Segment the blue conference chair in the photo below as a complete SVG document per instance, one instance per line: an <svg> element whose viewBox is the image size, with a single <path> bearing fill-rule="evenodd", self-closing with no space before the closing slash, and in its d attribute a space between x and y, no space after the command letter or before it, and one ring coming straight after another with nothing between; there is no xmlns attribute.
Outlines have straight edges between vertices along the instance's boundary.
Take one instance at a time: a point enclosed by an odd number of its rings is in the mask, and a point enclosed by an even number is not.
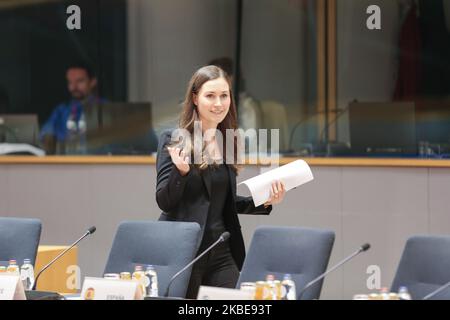
<svg viewBox="0 0 450 320"><path fill-rule="evenodd" d="M326 271L327 266L334 242L335 234L333 231L316 229L293 227L259 227L254 234L238 281L237 288L243 282L252 282L264 280L267 274L273 274L276 279L282 280L285 273L289 273L296 284L297 300L299 297L299 293L306 284ZM322 280L306 290L300 298L305 300L319 298L322 286Z"/></svg>
<svg viewBox="0 0 450 320"><path fill-rule="evenodd" d="M391 287L391 292L397 292L401 286L406 286L413 299L421 299L445 284L450 281L450 236L419 235L421 236L414 236L408 239L406 244ZM433 299L450 299L450 288L436 295Z"/></svg>
<svg viewBox="0 0 450 320"><path fill-rule="evenodd" d="M159 295L164 295L171 277L177 272L194 259L200 234L200 227L197 223L185 222L145 221L127 221L120 224L116 233L106 266L104 273L133 272L136 265L141 265L145 268L146 265L153 265L157 271L158 279ZM172 283L169 293L169 297L185 297L186 292L190 278L191 270L188 270L182 274Z"/></svg>
<svg viewBox="0 0 450 320"><path fill-rule="evenodd" d="M0 217L0 265L7 265L10 259L16 260L18 265L22 264L24 259L30 259L34 266L40 239L42 225L40 220L36 219L12 218Z"/></svg>

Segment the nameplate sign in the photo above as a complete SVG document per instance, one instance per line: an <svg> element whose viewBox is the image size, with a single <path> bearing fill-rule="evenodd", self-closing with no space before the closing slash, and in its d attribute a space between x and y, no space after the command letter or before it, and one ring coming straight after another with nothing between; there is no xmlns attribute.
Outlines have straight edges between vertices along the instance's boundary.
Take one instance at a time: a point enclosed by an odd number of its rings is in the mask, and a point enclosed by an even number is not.
<svg viewBox="0 0 450 320"><path fill-rule="evenodd" d="M0 300L26 300L25 292L23 286L20 276L4 274L0 274Z"/></svg>
<svg viewBox="0 0 450 320"><path fill-rule="evenodd" d="M85 277L81 293L81 299L84 300L142 300L143 298L142 290L141 290L137 281L130 280L110 279L97 278L89 277Z"/></svg>
<svg viewBox="0 0 450 320"><path fill-rule="evenodd" d="M253 300L252 294L250 292L236 289L223 288L206 286L200 286L197 298L197 300Z"/></svg>

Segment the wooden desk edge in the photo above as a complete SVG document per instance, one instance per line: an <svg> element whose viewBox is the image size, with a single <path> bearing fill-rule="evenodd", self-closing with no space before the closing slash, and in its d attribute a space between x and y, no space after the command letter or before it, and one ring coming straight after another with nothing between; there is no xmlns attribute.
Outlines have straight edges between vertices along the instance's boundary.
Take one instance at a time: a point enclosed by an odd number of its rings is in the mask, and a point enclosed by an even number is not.
<svg viewBox="0 0 450 320"><path fill-rule="evenodd" d="M0 165L15 165L22 164L45 165L49 164L64 165L152 165L156 164L156 156L47 156L43 157L25 156L0 156ZM311 166L327 166L350 167L411 167L434 168L450 168L450 160L430 159L378 158L306 158L282 157L278 160L281 166L297 159L303 159ZM256 164L247 164L251 166Z"/></svg>
<svg viewBox="0 0 450 320"><path fill-rule="evenodd" d="M59 245L39 245L38 248L38 252L51 251L65 250L65 249L69 248L69 246ZM77 246L75 246L71 249L77 249Z"/></svg>

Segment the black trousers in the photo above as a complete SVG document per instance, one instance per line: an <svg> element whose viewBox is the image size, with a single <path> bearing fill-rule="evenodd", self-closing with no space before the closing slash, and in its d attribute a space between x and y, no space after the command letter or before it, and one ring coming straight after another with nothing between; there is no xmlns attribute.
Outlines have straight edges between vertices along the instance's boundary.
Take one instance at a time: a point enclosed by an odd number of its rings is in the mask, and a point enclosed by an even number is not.
<svg viewBox="0 0 450 320"><path fill-rule="evenodd" d="M209 252L194 264L187 292L186 297L190 299L196 299L200 285L229 288L235 288L240 273L232 256L230 251L229 244L226 242L220 244ZM203 250L199 250L200 254Z"/></svg>

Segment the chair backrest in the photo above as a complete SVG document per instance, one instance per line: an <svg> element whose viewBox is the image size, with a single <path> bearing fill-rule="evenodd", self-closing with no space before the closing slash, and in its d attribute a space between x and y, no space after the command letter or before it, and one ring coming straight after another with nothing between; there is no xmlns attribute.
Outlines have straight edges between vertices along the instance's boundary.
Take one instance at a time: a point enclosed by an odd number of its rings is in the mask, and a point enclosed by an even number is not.
<svg viewBox="0 0 450 320"><path fill-rule="evenodd" d="M441 286L450 281L450 236L422 235L410 237L407 241L390 290L396 293L401 286L406 286L413 299L421 299ZM436 299L450 299L450 288L443 291L434 297Z"/></svg>
<svg viewBox="0 0 450 320"><path fill-rule="evenodd" d="M143 265L144 269L146 265L153 265L157 271L158 281L159 295L163 295L167 288L170 278L177 272L190 262L194 258L196 253L198 240L200 235L200 227L197 223L185 222L143 221L127 221L120 224L116 233L105 269L105 273L133 272L136 265ZM173 282L170 288L169 296L176 297L185 297L190 277L191 270L188 270Z"/></svg>
<svg viewBox="0 0 450 320"><path fill-rule="evenodd" d="M36 219L12 218L0 217L0 265L7 265L9 260L13 259L16 260L18 265L22 264L24 259L30 259L32 264L34 265L39 244L42 225L40 220Z"/></svg>
<svg viewBox="0 0 450 320"><path fill-rule="evenodd" d="M273 274L276 279L282 280L285 274L290 274L296 285L297 299L301 290L306 284L321 274L326 270L334 242L335 234L333 231L327 230L293 227L259 227L254 233L247 256L245 260L237 286L239 287L241 282L252 282L264 280L267 274ZM301 298L306 300L311 299L318 299L320 295L322 284L322 280L315 285L306 290Z"/></svg>

